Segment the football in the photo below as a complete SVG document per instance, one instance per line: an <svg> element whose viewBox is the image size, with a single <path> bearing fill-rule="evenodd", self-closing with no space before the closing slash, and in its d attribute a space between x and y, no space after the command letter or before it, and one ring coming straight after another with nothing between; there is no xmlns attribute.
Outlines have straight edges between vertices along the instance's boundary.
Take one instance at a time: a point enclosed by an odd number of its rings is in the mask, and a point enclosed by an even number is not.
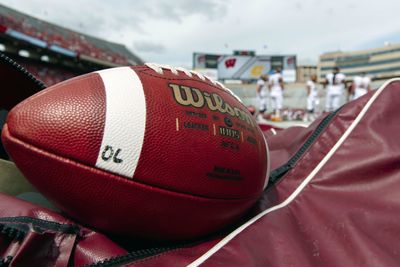
<svg viewBox="0 0 400 267"><path fill-rule="evenodd" d="M106 233L156 240L178 240L195 238L212 233L238 220L257 201L268 182L269 167L268 148L264 136L246 107L230 90L220 83L193 71L156 64L148 64L141 66L112 68L80 76L52 86L23 101L10 111L2 133L2 140L10 156L29 181L45 196L69 216L84 224L94 227Z"/></svg>

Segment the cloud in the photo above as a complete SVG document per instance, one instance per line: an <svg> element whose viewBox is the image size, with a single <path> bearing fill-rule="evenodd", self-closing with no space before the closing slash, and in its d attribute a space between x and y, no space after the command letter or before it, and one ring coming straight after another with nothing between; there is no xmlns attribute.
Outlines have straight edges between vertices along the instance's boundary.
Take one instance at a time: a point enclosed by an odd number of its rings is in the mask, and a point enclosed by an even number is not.
<svg viewBox="0 0 400 267"><path fill-rule="evenodd" d="M162 17L163 17L182 22L185 17L193 15L198 15L206 18L212 20L218 19L222 17L226 14L229 1L224 1L202 0L198 0L194 3L193 1L182 0L176 1L166 1L160 4L160 9L161 13Z"/></svg>
<svg viewBox="0 0 400 267"><path fill-rule="evenodd" d="M165 20L169 20L179 22L183 22L185 18L195 15L209 19L213 20L221 17L225 15L229 1L217 0L199 0L195 1L179 0L170 1L148 0L146 3L148 8L146 10L148 13L148 15L153 15L155 19Z"/></svg>
<svg viewBox="0 0 400 267"><path fill-rule="evenodd" d="M166 50L166 49L162 44L158 43L151 42L147 41L139 41L134 43L133 48L140 52L147 53L161 54L165 52Z"/></svg>
<svg viewBox="0 0 400 267"><path fill-rule="evenodd" d="M300 12L302 10L302 6L301 2L296 2L295 5L295 9L296 9Z"/></svg>
<svg viewBox="0 0 400 267"><path fill-rule="evenodd" d="M52 21L54 23L61 25L67 25L75 30L86 31L97 35L106 30L119 30L123 24L130 27L131 31L144 33L149 31L142 26L149 20L164 21L171 21L183 23L187 17L194 16L198 16L208 20L218 19L226 13L226 7L230 1L216 0L203 0L191 1L183 0L165 1L155 0L139 1L121 0L116 3L109 1L90 0L80 1L24 0L0 0L1 3L39 18ZM126 28L125 25L122 29Z"/></svg>
<svg viewBox="0 0 400 267"><path fill-rule="evenodd" d="M176 0L172 1L158 0L137 1L121 0L116 3L104 0L66 1L42 0L0 0L1 3L59 25L115 42L124 44L146 60L169 64L191 66L193 51L229 54L235 49L248 49L255 50L257 54L293 53L309 61L316 62L320 53L340 49L347 50L374 39L398 31L400 0L370 0L367 5L355 0L338 0L334 2L326 0L255 0L244 2L240 0Z"/></svg>

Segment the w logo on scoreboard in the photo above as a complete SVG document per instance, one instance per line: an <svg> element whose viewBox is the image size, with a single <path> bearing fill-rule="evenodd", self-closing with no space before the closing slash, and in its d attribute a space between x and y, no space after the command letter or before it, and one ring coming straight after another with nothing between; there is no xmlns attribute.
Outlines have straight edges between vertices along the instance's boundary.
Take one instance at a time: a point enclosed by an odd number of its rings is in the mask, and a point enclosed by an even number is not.
<svg viewBox="0 0 400 267"><path fill-rule="evenodd" d="M236 62L236 58L232 58L225 60L225 64L226 68L231 68L235 67Z"/></svg>

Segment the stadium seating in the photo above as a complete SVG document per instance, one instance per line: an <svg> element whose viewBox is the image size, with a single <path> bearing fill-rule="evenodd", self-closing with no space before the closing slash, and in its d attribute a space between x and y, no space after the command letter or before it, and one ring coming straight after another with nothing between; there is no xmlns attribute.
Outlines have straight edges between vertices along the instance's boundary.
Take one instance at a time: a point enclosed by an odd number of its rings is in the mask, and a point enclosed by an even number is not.
<svg viewBox="0 0 400 267"><path fill-rule="evenodd" d="M62 69L57 67L53 67L49 68L44 65L42 66L35 63L22 62L18 62L38 79L42 81L46 86L50 86L60 82L71 78L78 75L78 74Z"/></svg>
<svg viewBox="0 0 400 267"><path fill-rule="evenodd" d="M46 42L50 45L56 45L73 51L79 54L83 54L91 57L121 65L129 65L130 63L128 59L122 54L109 48L101 41L95 38L86 36L82 34L69 30L38 20L36 20L30 17L14 16L1 14L0 19L0 28L4 29L9 28L14 30L36 38Z"/></svg>

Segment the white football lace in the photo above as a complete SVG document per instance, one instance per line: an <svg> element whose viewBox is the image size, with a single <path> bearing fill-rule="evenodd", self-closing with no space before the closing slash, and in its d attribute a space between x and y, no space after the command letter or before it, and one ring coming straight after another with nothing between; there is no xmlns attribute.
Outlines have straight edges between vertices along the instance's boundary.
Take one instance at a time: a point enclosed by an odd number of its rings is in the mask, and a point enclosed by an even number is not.
<svg viewBox="0 0 400 267"><path fill-rule="evenodd" d="M189 77L193 77L194 74L196 76L203 81L207 80L213 84L213 85L221 87L223 89L228 92L233 96L239 101L242 102L240 98L229 89L219 82L214 80L207 76L202 74L195 71L190 70L190 71L180 67L175 67L168 65L153 63L145 63L145 65L159 74L163 75L163 69L165 69L169 70L175 75L179 75L178 71L182 72Z"/></svg>

